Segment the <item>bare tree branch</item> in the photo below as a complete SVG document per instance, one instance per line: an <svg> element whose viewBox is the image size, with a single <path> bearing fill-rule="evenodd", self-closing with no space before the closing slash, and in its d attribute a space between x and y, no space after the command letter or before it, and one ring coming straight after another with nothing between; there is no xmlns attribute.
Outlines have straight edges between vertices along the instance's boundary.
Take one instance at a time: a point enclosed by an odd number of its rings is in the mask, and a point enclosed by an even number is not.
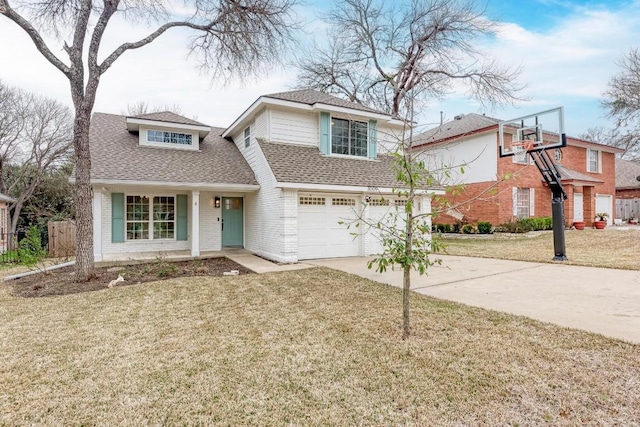
<svg viewBox="0 0 640 427"><path fill-rule="evenodd" d="M331 25L328 37L330 41L326 48L317 48L298 61L299 73L297 86L313 88L340 95L354 101L370 105L396 116L402 116L403 103L410 91L420 92L422 99L440 98L449 93L455 80L466 84L470 96L485 104L511 103L523 99L517 95L523 87L516 82L521 70L500 65L495 59L484 59L488 56L476 47L475 40L494 34L498 24L485 18L472 0L413 0L407 3L375 3L371 0L346 0L326 15L326 19Z"/></svg>
<svg viewBox="0 0 640 427"><path fill-rule="evenodd" d="M9 5L8 0L0 0L0 13L17 24L28 34L36 47L47 60L69 78L70 72L70 68L54 55L44 41L37 29L28 21L19 14Z"/></svg>

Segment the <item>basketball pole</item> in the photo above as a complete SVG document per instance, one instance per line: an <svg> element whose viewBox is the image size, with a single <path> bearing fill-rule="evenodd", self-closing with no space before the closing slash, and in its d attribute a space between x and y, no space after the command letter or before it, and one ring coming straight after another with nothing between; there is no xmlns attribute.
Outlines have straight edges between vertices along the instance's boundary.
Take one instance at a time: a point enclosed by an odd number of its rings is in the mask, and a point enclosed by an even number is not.
<svg viewBox="0 0 640 427"><path fill-rule="evenodd" d="M565 236L564 230L565 232L564 201L563 189L555 188L551 191L553 195L552 200L552 219L554 243L554 261L567 261L566 251Z"/></svg>

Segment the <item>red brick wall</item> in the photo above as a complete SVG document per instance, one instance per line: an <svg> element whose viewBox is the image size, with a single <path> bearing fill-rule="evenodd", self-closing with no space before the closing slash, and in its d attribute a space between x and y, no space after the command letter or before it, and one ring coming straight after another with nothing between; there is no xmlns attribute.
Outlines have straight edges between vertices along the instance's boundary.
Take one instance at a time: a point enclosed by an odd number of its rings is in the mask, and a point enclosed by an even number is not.
<svg viewBox="0 0 640 427"><path fill-rule="evenodd" d="M479 221L488 221L495 225L504 223L513 219L512 187L533 188L535 196L534 217L551 216L551 191L544 183L540 173L535 165L514 163L512 157L498 158L498 176L505 179L501 182L495 181L469 184L457 195L449 191L445 197L451 205L461 205L456 209L465 215L465 220L471 223ZM571 169L605 182L594 187L582 186L575 187L570 182L564 186L569 198L565 202L565 223L570 226L573 219L573 192L584 193L584 218L588 225L592 223L595 212L595 194L615 195L615 161L613 153L602 153L602 173L590 173L586 171L587 148L570 145L563 148L561 164ZM455 223L456 219L445 214L440 214L434 219L434 223ZM498 155L498 144L496 135L496 155ZM615 212L615 204L613 204L610 211ZM433 206L439 206L437 200ZM488 189L493 190L487 194ZM550 152L552 159L554 154Z"/></svg>
<svg viewBox="0 0 640 427"><path fill-rule="evenodd" d="M640 188L637 189L617 190L616 191L616 198L623 199L631 199L640 198Z"/></svg>

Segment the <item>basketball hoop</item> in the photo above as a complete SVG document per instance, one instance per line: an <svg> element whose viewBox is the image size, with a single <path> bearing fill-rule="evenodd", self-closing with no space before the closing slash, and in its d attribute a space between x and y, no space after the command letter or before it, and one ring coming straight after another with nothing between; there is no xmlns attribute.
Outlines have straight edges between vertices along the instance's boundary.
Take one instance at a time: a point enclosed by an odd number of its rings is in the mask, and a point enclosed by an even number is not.
<svg viewBox="0 0 640 427"><path fill-rule="evenodd" d="M521 141L514 141L511 145L514 156L519 157L523 156L527 153L533 150L536 141L528 140Z"/></svg>

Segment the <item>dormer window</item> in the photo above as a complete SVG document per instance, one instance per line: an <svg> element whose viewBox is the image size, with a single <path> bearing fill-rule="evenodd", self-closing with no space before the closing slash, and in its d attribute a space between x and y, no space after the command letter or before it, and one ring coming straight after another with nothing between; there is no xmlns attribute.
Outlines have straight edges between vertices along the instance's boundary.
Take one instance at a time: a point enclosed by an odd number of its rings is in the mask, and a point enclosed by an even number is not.
<svg viewBox="0 0 640 427"><path fill-rule="evenodd" d="M192 146L192 134L189 134L177 132L172 132L157 130L147 130L147 142L167 143L174 144Z"/></svg>
<svg viewBox="0 0 640 427"><path fill-rule="evenodd" d="M331 153L336 154L365 157L368 155L368 123L364 122L336 118L332 116L331 121Z"/></svg>

